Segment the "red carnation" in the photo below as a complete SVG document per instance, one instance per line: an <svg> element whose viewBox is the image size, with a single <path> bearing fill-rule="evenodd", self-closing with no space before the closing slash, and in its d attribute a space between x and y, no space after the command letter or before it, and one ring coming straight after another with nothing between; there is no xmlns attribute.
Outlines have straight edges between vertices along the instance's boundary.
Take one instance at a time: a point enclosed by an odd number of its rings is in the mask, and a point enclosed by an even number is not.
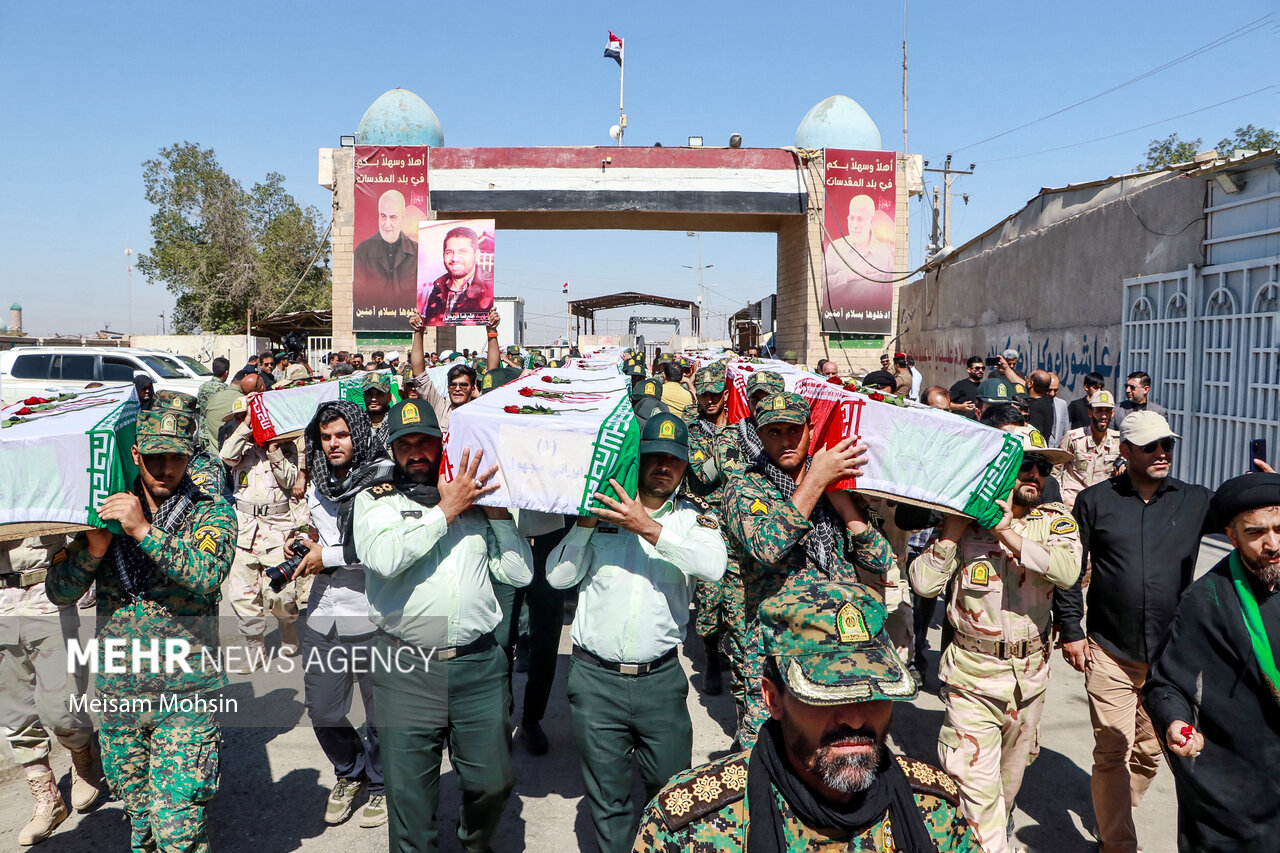
<svg viewBox="0 0 1280 853"><path fill-rule="evenodd" d="M534 394L534 390L528 387L524 387L519 389L518 393L522 396L527 397L532 397Z"/></svg>
<svg viewBox="0 0 1280 853"><path fill-rule="evenodd" d="M832 376L827 379L831 384L842 385L842 380L837 376Z"/></svg>
<svg viewBox="0 0 1280 853"><path fill-rule="evenodd" d="M33 396L21 401L27 405L38 405L50 402L48 399L37 396Z"/></svg>
<svg viewBox="0 0 1280 853"><path fill-rule="evenodd" d="M519 413L520 407L514 405L504 406L504 412L509 413Z"/></svg>
<svg viewBox="0 0 1280 853"><path fill-rule="evenodd" d="M885 401L885 395L880 392L872 391L868 395L871 399L877 401Z"/></svg>
<svg viewBox="0 0 1280 853"><path fill-rule="evenodd" d="M554 381L552 376L546 375L542 377L542 381L547 383L551 383Z"/></svg>

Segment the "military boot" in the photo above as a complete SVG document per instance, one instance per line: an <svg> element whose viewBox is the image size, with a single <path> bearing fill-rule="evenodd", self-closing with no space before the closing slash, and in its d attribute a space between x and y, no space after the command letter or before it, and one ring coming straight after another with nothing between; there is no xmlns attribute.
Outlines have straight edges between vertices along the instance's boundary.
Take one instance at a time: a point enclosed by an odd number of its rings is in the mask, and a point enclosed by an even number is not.
<svg viewBox="0 0 1280 853"><path fill-rule="evenodd" d="M28 768L27 781L35 800L33 816L30 821L20 832L18 839L19 844L23 846L31 846L48 838L60 824L68 818L69 813L60 793L56 787L52 773L47 764L36 768Z"/></svg>
<svg viewBox="0 0 1280 853"><path fill-rule="evenodd" d="M71 786L71 805L78 813L91 809L105 792L105 784L100 751L95 743L91 739L89 744L77 751L72 751Z"/></svg>

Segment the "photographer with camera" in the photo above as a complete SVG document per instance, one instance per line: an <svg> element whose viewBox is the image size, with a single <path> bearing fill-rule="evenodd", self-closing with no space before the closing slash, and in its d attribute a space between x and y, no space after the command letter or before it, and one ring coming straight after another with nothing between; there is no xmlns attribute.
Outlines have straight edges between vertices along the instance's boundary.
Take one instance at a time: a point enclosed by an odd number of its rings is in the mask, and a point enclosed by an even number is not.
<svg viewBox="0 0 1280 853"><path fill-rule="evenodd" d="M360 815L361 827L377 827L387 821L371 672L362 662L369 660L376 628L369 618L364 567L359 563L350 534L353 498L369 484L389 478L393 467L373 429L367 412L349 400L322 403L306 430L306 452L313 478L307 492L307 502L319 543L300 538L288 548L294 555L272 579L273 588L296 577L315 576L303 639L305 649L304 690L306 708L322 750L333 766L337 780L327 800L324 819L329 826L345 822L354 811L358 797L367 790L369 798ZM358 682L367 722L362 736L346 718Z"/></svg>

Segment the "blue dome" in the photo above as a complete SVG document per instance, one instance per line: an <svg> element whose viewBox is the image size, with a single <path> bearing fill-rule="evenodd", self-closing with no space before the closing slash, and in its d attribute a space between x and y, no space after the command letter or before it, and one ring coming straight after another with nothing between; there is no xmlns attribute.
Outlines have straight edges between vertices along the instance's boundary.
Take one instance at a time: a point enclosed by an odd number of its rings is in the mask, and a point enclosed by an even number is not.
<svg viewBox="0 0 1280 853"><path fill-rule="evenodd" d="M809 110L797 128L795 139L797 147L805 149L837 148L863 150L882 150L881 134L869 115L855 100L843 95L834 95L822 101Z"/></svg>
<svg viewBox="0 0 1280 853"><path fill-rule="evenodd" d="M442 125L434 112L422 98L408 90L397 88L383 93L366 110L357 127L357 143L363 145L415 145L442 146L444 142Z"/></svg>

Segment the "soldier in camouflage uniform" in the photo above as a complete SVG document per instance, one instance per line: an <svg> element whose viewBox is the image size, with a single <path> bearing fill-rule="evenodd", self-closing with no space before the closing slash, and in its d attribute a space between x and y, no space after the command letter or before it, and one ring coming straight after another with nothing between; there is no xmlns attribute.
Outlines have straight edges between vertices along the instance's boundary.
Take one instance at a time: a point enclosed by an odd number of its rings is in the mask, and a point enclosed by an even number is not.
<svg viewBox="0 0 1280 853"><path fill-rule="evenodd" d="M217 625L219 586L229 571L235 548L236 520L229 505L211 498L193 484L186 473L195 431L195 419L171 408L140 412L132 454L140 475L132 491L108 496L97 509L98 518L122 529L121 534L98 528L78 537L51 565L45 585L49 600L68 607L96 580L99 593L97 608L97 690L102 703L101 746L107 780L123 802L132 824L132 851L207 851L205 806L218 790L220 732L213 710L225 677L207 662L219 658ZM136 640L143 651L157 647L157 657L129 660L122 672L108 672L105 666L106 640L121 640L129 650ZM186 651L187 670L166 664L165 649Z"/></svg>
<svg viewBox="0 0 1280 853"><path fill-rule="evenodd" d="M1022 437L1024 456L1017 483L1007 501L1001 501L1004 517L988 531L957 515L946 518L937 539L910 565L911 586L917 594L931 599L951 584L947 616L955 633L939 664L946 714L939 736L939 762L959 781L963 812L974 827L984 852L1004 853L1010 849L1007 827L1025 770L1039 753L1039 725L1049 678L1051 607L1054 588L1069 589L1079 575L1082 551L1075 522L1065 504L1038 502L1053 465L1069 461L1069 452L1047 447L1042 435L1030 426L1010 426L1005 429Z"/></svg>
<svg viewBox="0 0 1280 853"><path fill-rule="evenodd" d="M188 473L193 483L212 498L219 501L225 501L226 470L219 458L204 447L200 438L202 431L199 400L181 392L162 390L156 394L154 410L166 409L186 414L196 422L197 436L188 465ZM205 386L200 386L202 394Z"/></svg>
<svg viewBox="0 0 1280 853"><path fill-rule="evenodd" d="M738 550L744 589L747 636L742 668L747 689L745 718L739 728L738 742L750 747L766 714L758 684L763 660L756 613L762 601L779 590L789 577L798 576L811 580L826 579L857 583L885 574L894 563L891 548L846 491L825 492L828 485L859 474L867 450L850 439L807 456L812 432L807 402L797 394L786 392L765 397L755 406L755 419L763 451L740 476L732 479L724 489L723 520L732 549Z"/></svg>
<svg viewBox="0 0 1280 853"><path fill-rule="evenodd" d="M67 643L78 635L79 619L77 608L56 606L48 600L44 585L48 567L69 541L63 534L0 542L0 728L23 769L36 803L31 821L19 832L18 843L25 846L44 840L68 817L67 807L58 789L50 763L51 733L72 753L71 804L77 811L89 811L105 791L100 755L93 741L93 725L87 714L68 705L69 697L83 694L87 687L87 673L81 668L69 673Z"/></svg>
<svg viewBox="0 0 1280 853"><path fill-rule="evenodd" d="M228 582L228 597L242 635L246 638L247 658L242 669L251 672L262 658L266 628L266 610L270 609L280 625L281 654L297 654L299 641L295 624L298 618L300 594L297 581L290 582L278 593L271 590L264 576L265 569L278 565L285 560L284 545L309 524L305 503L292 501L292 493L299 474L299 456L294 438L275 438L263 446L256 443L247 416L225 442L220 452L221 460L229 466L234 487L235 506L238 528L235 559Z"/></svg>
<svg viewBox="0 0 1280 853"><path fill-rule="evenodd" d="M979 851L970 827L958 809L958 787L946 773L927 764L890 753L885 745L894 701L911 700L918 690L884 631L885 611L861 585L795 577L760 607L759 617L766 658L764 692L771 716L754 747L675 776L646 808L634 847L635 853L785 853L789 851Z"/></svg>

